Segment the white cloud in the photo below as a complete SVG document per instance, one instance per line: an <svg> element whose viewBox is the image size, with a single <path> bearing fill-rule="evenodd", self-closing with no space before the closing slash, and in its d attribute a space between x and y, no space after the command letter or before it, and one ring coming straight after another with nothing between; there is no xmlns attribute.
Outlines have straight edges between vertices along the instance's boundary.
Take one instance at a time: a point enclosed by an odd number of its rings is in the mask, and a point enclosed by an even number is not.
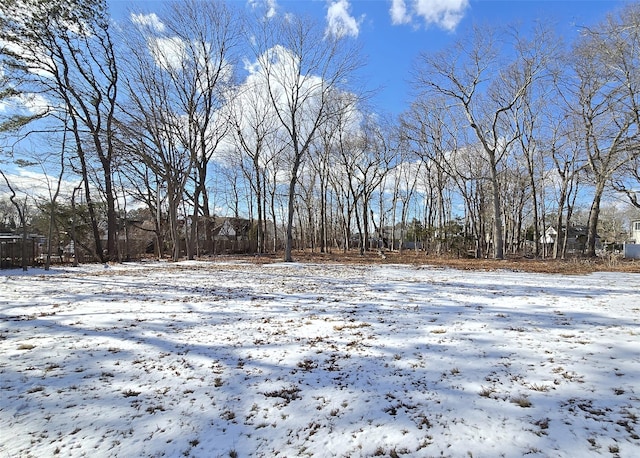
<svg viewBox="0 0 640 458"><path fill-rule="evenodd" d="M436 24L446 30L453 30L463 18L464 13L468 6L468 0L419 0L415 2L415 7L417 14L423 18L427 24Z"/></svg>
<svg viewBox="0 0 640 458"><path fill-rule="evenodd" d="M392 4L390 10L391 20L394 25L406 24L411 22L411 15L407 11L406 4L404 0L392 0Z"/></svg>
<svg viewBox="0 0 640 458"><path fill-rule="evenodd" d="M277 8L277 4L275 0L267 0L266 3L267 8L266 17L269 18L275 16Z"/></svg>
<svg viewBox="0 0 640 458"><path fill-rule="evenodd" d="M165 31L165 26L159 18L155 13L147 14L137 14L131 13L131 21L135 24L150 28L155 31L161 33Z"/></svg>
<svg viewBox="0 0 640 458"><path fill-rule="evenodd" d="M426 26L435 25L447 31L453 31L462 19L469 5L469 0L407 0L392 0L390 11L392 23L396 25L412 23L415 18L423 20ZM409 3L410 12L407 5Z"/></svg>
<svg viewBox="0 0 640 458"><path fill-rule="evenodd" d="M162 68L169 70L171 69L175 70L181 67L186 57L186 45L179 37L173 37L171 38L157 38L149 39L148 43L150 52L156 62L156 64Z"/></svg>
<svg viewBox="0 0 640 458"><path fill-rule="evenodd" d="M277 13L278 3L277 5L277 0L247 0L247 4L248 4L250 8L254 9L260 8L264 8L265 12L264 14L266 18L270 18L274 17Z"/></svg>
<svg viewBox="0 0 640 458"><path fill-rule="evenodd" d="M51 106L47 98L39 94L32 93L30 94L22 94L17 97L20 102L30 114L37 115L41 115L46 113L51 110Z"/></svg>
<svg viewBox="0 0 640 458"><path fill-rule="evenodd" d="M327 12L327 33L340 37L347 36L357 37L359 33L359 29L361 20L356 20L350 13L350 4L348 0L333 0L329 6Z"/></svg>
<svg viewBox="0 0 640 458"><path fill-rule="evenodd" d="M4 173L21 200L26 196L33 199L49 199L55 190L57 183L57 171L50 171L49 174L19 168L15 170ZM70 198L74 188L79 184L66 180L62 180L59 201ZM0 199L4 199L10 197L10 192L4 180L0 177ZM44 163L43 167L47 166Z"/></svg>
<svg viewBox="0 0 640 458"><path fill-rule="evenodd" d="M28 115L43 115L50 111L52 107L47 98L39 94L31 93L23 93L12 97L8 97L4 100L0 102L0 112L21 112Z"/></svg>
<svg viewBox="0 0 640 458"><path fill-rule="evenodd" d="M229 100L227 108L239 126L238 130L232 129L218 150L221 154L215 159L227 165L237 161L240 148L236 134L241 133L246 144L254 148L258 140L258 134L267 136L262 146L260 165L274 174L277 183L287 183L290 179L290 170L287 165L291 149L286 142L287 135L275 110L290 111L288 96L296 88L304 100L298 108L296 116L300 133L303 138L314 128L312 121L317 116L318 102L323 86L321 77L316 75L300 75L300 57L282 45L277 45L267 50L254 61L245 58L243 63L248 75L238 90ZM341 127L355 133L359 126L360 114L355 108ZM344 94L346 101L349 94Z"/></svg>
<svg viewBox="0 0 640 458"><path fill-rule="evenodd" d="M36 63L29 66L28 71L33 74L47 78L54 78L51 69L56 68L53 59L48 55L47 50L41 47L26 47L21 44L20 40L16 40L8 42L0 40L0 48L17 54L22 56L25 61Z"/></svg>

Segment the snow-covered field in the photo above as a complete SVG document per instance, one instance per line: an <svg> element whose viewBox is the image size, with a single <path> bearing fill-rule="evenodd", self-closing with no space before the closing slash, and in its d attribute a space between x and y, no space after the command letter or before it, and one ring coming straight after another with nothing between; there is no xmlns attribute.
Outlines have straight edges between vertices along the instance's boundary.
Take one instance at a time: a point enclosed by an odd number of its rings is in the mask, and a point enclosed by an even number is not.
<svg viewBox="0 0 640 458"><path fill-rule="evenodd" d="M50 271L0 271L0 456L179 457L409 456L494 457L640 457L640 274L603 273L569 276L502 271L482 272L391 265L361 266L326 264L258 264L251 262L187 262L89 266Z"/></svg>

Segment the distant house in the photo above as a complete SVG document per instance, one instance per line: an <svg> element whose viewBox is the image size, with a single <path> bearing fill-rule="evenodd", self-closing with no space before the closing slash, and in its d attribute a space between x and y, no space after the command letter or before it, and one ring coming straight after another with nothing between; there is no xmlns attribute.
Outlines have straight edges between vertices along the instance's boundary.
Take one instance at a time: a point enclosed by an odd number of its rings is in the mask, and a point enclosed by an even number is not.
<svg viewBox="0 0 640 458"><path fill-rule="evenodd" d="M197 243L195 250L195 256L204 256L220 254L239 253L250 253L255 252L256 241L250 239L252 225L250 220L241 218L235 218L214 216L206 217L199 215L195 234ZM191 216L187 221L183 220L178 221L181 227L180 232L183 233L188 229L184 226L191 221ZM186 242L184 236L180 241L180 250L182 254L186 254Z"/></svg>
<svg viewBox="0 0 640 458"><path fill-rule="evenodd" d="M630 238L628 242L624 244L623 250L625 258L632 259L640 259L640 220L632 221L631 227L631 231Z"/></svg>
<svg viewBox="0 0 640 458"><path fill-rule="evenodd" d="M127 220L121 221L118 236L118 250L124 260L140 259L147 254L154 254L157 244L154 221L138 217L140 218L128 218Z"/></svg>
<svg viewBox="0 0 640 458"><path fill-rule="evenodd" d="M580 253L585 252L588 232L588 227L579 225L580 226L575 226L563 227L560 235L555 227L548 227L540 238L540 243L547 246L548 249L552 249L554 244L558 242L563 243L565 231L567 234L567 253ZM597 234L596 237L596 249L601 249L602 246L600 238Z"/></svg>
<svg viewBox="0 0 640 458"><path fill-rule="evenodd" d="M550 226L546 229L545 233L541 236L540 241L541 244L546 245L552 245L556 242L558 233L555 229L555 228Z"/></svg>
<svg viewBox="0 0 640 458"><path fill-rule="evenodd" d="M640 220L636 220L638 221L633 221L631 225L631 237L630 241L631 243L640 244Z"/></svg>
<svg viewBox="0 0 640 458"><path fill-rule="evenodd" d="M214 240L248 240L250 225L250 221L245 219L237 218L221 218L223 222L214 229Z"/></svg>
<svg viewBox="0 0 640 458"><path fill-rule="evenodd" d="M253 253L257 249L255 237L251 237L252 224L250 220L241 218L223 218L219 217L215 219L221 223L214 227L213 232L213 254L238 253Z"/></svg>

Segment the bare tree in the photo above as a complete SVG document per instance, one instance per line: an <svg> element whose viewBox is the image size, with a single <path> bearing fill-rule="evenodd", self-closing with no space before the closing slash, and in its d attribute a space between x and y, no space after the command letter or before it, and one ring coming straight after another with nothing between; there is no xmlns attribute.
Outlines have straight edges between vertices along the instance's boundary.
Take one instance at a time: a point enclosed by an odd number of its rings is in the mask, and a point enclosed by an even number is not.
<svg viewBox="0 0 640 458"><path fill-rule="evenodd" d="M278 124L266 94L262 91L261 82L250 76L245 83L241 86L229 105L230 136L233 140L232 151L240 154L239 164L249 182L254 195L257 213L257 247L258 253L264 253L266 248L265 236L267 232L266 223L267 192L266 181L267 165L274 160L274 156L279 155L284 145L277 137Z"/></svg>
<svg viewBox="0 0 640 458"><path fill-rule="evenodd" d="M426 173L425 178L434 195L435 201L431 218L437 220L435 227L437 239L436 244L436 253L441 254L446 244L446 226L450 217L446 209L446 195L452 178L457 172L451 163L457 145L458 129L459 124L443 98L435 97L428 99L418 98L402 118L402 124L403 134L411 147L413 153L423 163Z"/></svg>
<svg viewBox="0 0 640 458"><path fill-rule="evenodd" d="M571 219L580 186L579 178L585 166L580 137L575 122L576 118L557 116L551 119L550 134L546 147L549 148L553 166L548 170L550 182L557 184L553 187L556 198L557 210L553 223L557 234L553 248L553 258L565 259L568 239L568 227L571 223ZM546 233L543 239L547 240Z"/></svg>
<svg viewBox="0 0 640 458"><path fill-rule="evenodd" d="M328 197L330 190L330 172L332 167L331 160L335 131L333 124L330 120L323 124L320 135L310 156L311 160L311 167L318 178L319 212L319 237L320 253L330 252L329 235L329 224Z"/></svg>
<svg viewBox="0 0 640 458"><path fill-rule="evenodd" d="M310 155L311 169L318 179L319 209L320 213L319 218L320 252L329 251L330 215L329 201L332 191L342 216L341 232L345 251L349 246L351 216L357 203L357 198L349 195L349 185L353 170L350 166L350 161L346 160L347 155L345 148L351 133L355 134L360 115L357 104L358 100L350 94L336 93L326 102L332 105L330 111L334 114L323 121L319 130L319 134L314 142L314 147Z"/></svg>
<svg viewBox="0 0 640 458"><path fill-rule="evenodd" d="M103 261L116 258L117 219L112 165L115 153L113 146L113 125L117 92L118 73L106 0L69 0L62 2L29 1L21 0L1 0L3 13L0 31L0 40L7 43L2 56L4 65L18 89L23 92L36 92L50 99L52 106L56 106L68 116L75 143L77 159L84 178L85 197L91 217L96 254ZM89 178L92 170L92 158L97 159L100 183L104 191L107 222L107 238L106 255L103 250L99 221Z"/></svg>
<svg viewBox="0 0 640 458"><path fill-rule="evenodd" d="M43 196L34 196L39 207L46 209L48 214L47 235L47 249L44 267L46 271L50 269L52 253L53 253L54 229L56 222L58 202L62 189L62 184L65 173L67 159L66 148L67 133L66 128L63 133L59 152L44 153L40 151L30 155L31 157L28 165L38 165L43 175L42 183L49 195L48 200ZM56 173L55 179L49 175Z"/></svg>
<svg viewBox="0 0 640 458"><path fill-rule="evenodd" d="M184 199L185 189L194 165L194 157L180 141L179 132L183 127L182 112L175 108L171 81L156 63L157 56L152 55L146 46L146 39L144 35L131 33L127 40L130 50L128 57L124 61L123 81L126 92L126 103L120 104L122 114L118 124L119 147L131 158L136 158L128 169L129 180L134 183L140 180L148 187L141 193L151 212L158 215L156 225L158 242L160 242L160 202L165 199L160 194L164 192L166 196L170 239L172 244L172 260L177 261L180 257L180 227L179 218L180 206Z"/></svg>
<svg viewBox="0 0 640 458"><path fill-rule="evenodd" d="M208 1L188 0L171 3L161 19L164 26L162 33L152 38L152 51L160 61L160 65L170 83L174 108L183 118L184 126L177 133L182 145L193 157L193 189L189 192L193 208L189 236L187 242L187 255L191 260L195 254L196 234L199 216L210 217L209 196L207 190L208 167L230 125L227 119L227 112L222 109L231 93L230 88L235 83L233 77L235 59L234 50L238 43L242 29L238 16L224 1Z"/></svg>
<svg viewBox="0 0 640 458"><path fill-rule="evenodd" d="M350 220L353 214L359 237L359 247L361 255L370 248L370 214L373 195L379 187L388 171L392 156L389 140L382 131L373 116L360 113L354 104L349 111L343 113L341 122L336 125L338 134L335 143L337 166L334 171L334 181L340 189L348 191L342 198L347 203L345 207L347 211L345 219ZM345 230L345 237L350 236L350 230Z"/></svg>
<svg viewBox="0 0 640 458"><path fill-rule="evenodd" d="M383 190L387 189L391 193L390 206L387 212L391 214L390 217L392 232L391 233L391 248L395 249L395 240L398 240L398 250L402 252L406 233L409 213L414 196L417 192L418 184L420 182L424 164L415 158L415 152L410 150L405 141L401 141L398 147L398 154L396 157L396 161L383 182ZM399 233L395 232L399 224ZM415 249L419 248L416 240ZM398 220L398 209L400 214Z"/></svg>
<svg viewBox="0 0 640 458"><path fill-rule="evenodd" d="M523 249L524 245L524 237L525 211L531 211L531 190L529 173L526 166L522 164L522 157L514 156L505 161L501 170L503 177L501 181L501 192L503 196L505 223L505 249L514 254L520 253Z"/></svg>
<svg viewBox="0 0 640 458"><path fill-rule="evenodd" d="M574 46L572 63L574 78L569 88L573 115L580 120L579 129L588 167L589 177L594 188L589 217L586 256L595 256L598 221L603 193L617 171L627 164L633 163L639 152L640 138L639 134L640 124L640 60L638 56L640 27L640 5L633 4L622 10L617 17L611 15L593 30L585 29L582 36Z"/></svg>
<svg viewBox="0 0 640 458"><path fill-rule="evenodd" d="M444 97L452 102L463 112L483 151L488 162L492 189L493 225L493 252L496 259L504 258L504 229L499 174L500 163L519 136L511 124L510 111L522 98L535 80L544 72L549 57L544 51L545 34L538 33L530 40L524 40L518 32L513 31L506 42L500 40L506 35L499 35L496 30L474 28L473 33L459 40L451 47L439 53L421 55L414 77L415 86L422 91ZM511 44L511 49L507 49L506 43Z"/></svg>
<svg viewBox="0 0 640 458"><path fill-rule="evenodd" d="M229 126L223 108L233 82L232 57L231 52L237 41L241 28L236 15L222 2L204 2L190 1L169 3L161 22L148 21L143 14L132 14L131 18L136 27L124 37L128 47L126 71L123 75L127 89L128 101L122 105L125 115L119 129L125 134L123 145L143 160L139 163L150 167L166 189L174 260L180 256L179 246L183 234L186 243L187 257L194 258L197 248L196 243L199 216L211 216L207 184L209 164ZM179 228L178 215L188 195L191 205L191 219L184 218L183 227ZM159 193L162 188L157 182L148 189L146 201L150 204L161 201L160 196L154 199L151 194ZM145 178L147 173L138 173L138 178Z"/></svg>
<svg viewBox="0 0 640 458"><path fill-rule="evenodd" d="M561 68L555 68L550 63L547 74L534 81L511 111L518 140L514 147L517 162L527 175L527 182L522 184L527 188L531 204L534 252L536 256L548 254L542 251L541 240L545 222L545 201L544 196L546 177L549 166L549 159L554 150L554 143L557 139L557 122L563 111L554 100L558 99L557 87L552 83L556 80L561 79L565 73ZM560 49L550 48L547 52L558 56L552 61L561 62L566 61L566 56L561 56ZM551 40L546 40L542 42L543 46ZM516 173L522 172L518 169Z"/></svg>
<svg viewBox="0 0 640 458"><path fill-rule="evenodd" d="M635 207L640 209L640 153L632 154L629 159L619 170L620 173L615 173L613 180L613 188L617 191L625 194L631 204Z"/></svg>
<svg viewBox="0 0 640 458"><path fill-rule="evenodd" d="M640 209L640 139L637 132L640 127L640 4L630 4L615 15L610 15L596 30L590 30L589 34L595 35L600 41L599 51L603 54L602 61L612 70L614 79L623 89L624 93L623 99L626 108L634 119L635 135L631 137L626 145L627 151L627 159L613 175L613 187L617 191L625 194L633 206Z"/></svg>
<svg viewBox="0 0 640 458"><path fill-rule="evenodd" d="M359 174L358 169L367 168L364 164L367 151L367 145L362 130L363 120L353 97L346 94L334 98L331 102L337 106L335 113L327 127L333 130L331 150L332 165L329 180L334 191L341 218L342 226L343 247L346 252L351 246L352 225L355 221L359 238L357 242L362 253L366 246L361 216L361 212L365 210L365 206L360 207L364 190L363 186L365 182Z"/></svg>
<svg viewBox="0 0 640 458"><path fill-rule="evenodd" d="M390 123L378 120L373 114L367 114L364 120L361 141L365 147L365 152L356 163L357 175L362 195L363 243L360 250L370 250L370 220L369 215L373 213L371 206L375 191L383 192L380 188L382 182L389 171L396 152L392 148L392 129Z"/></svg>
<svg viewBox="0 0 640 458"><path fill-rule="evenodd" d="M256 35L252 42L253 54L257 60L255 72L263 76L266 91L283 134L281 138L285 142L290 165L288 171L289 177L286 234L284 260L292 262L293 229L297 181L301 165L309 151L322 123L333 115L328 100L360 65L357 49L348 37L327 34L318 23L296 16L276 17L263 21L256 26Z"/></svg>

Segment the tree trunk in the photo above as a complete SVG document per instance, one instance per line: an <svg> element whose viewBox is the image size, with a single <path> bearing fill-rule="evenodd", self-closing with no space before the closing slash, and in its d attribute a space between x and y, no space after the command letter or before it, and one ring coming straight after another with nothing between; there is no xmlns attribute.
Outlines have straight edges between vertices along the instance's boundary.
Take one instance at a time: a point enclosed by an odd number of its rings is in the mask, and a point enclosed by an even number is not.
<svg viewBox="0 0 640 458"><path fill-rule="evenodd" d="M492 196L492 200L494 216L494 222L493 226L494 230L493 243L494 258L500 260L504 259L504 248L502 211L502 207L499 184L497 173L497 167L495 153L494 151L489 154L491 174Z"/></svg>
<svg viewBox="0 0 640 458"><path fill-rule="evenodd" d="M601 197L604 191L604 183L600 181L596 185L595 193L589 214L587 239L586 246L586 251L585 253L587 257L596 257L596 251L597 227L599 217Z"/></svg>
<svg viewBox="0 0 640 458"><path fill-rule="evenodd" d="M104 261L113 261L117 260L117 243L118 221L115 203L116 198L113 189L113 179L111 171L111 166L110 161L103 161L105 195L105 197L107 208L107 252Z"/></svg>
<svg viewBox="0 0 640 458"><path fill-rule="evenodd" d="M284 262L292 262L293 230L293 225L295 206L295 190L298 177L297 177L302 155L296 151L295 154L291 178L289 183L288 204L288 211L286 235Z"/></svg>

